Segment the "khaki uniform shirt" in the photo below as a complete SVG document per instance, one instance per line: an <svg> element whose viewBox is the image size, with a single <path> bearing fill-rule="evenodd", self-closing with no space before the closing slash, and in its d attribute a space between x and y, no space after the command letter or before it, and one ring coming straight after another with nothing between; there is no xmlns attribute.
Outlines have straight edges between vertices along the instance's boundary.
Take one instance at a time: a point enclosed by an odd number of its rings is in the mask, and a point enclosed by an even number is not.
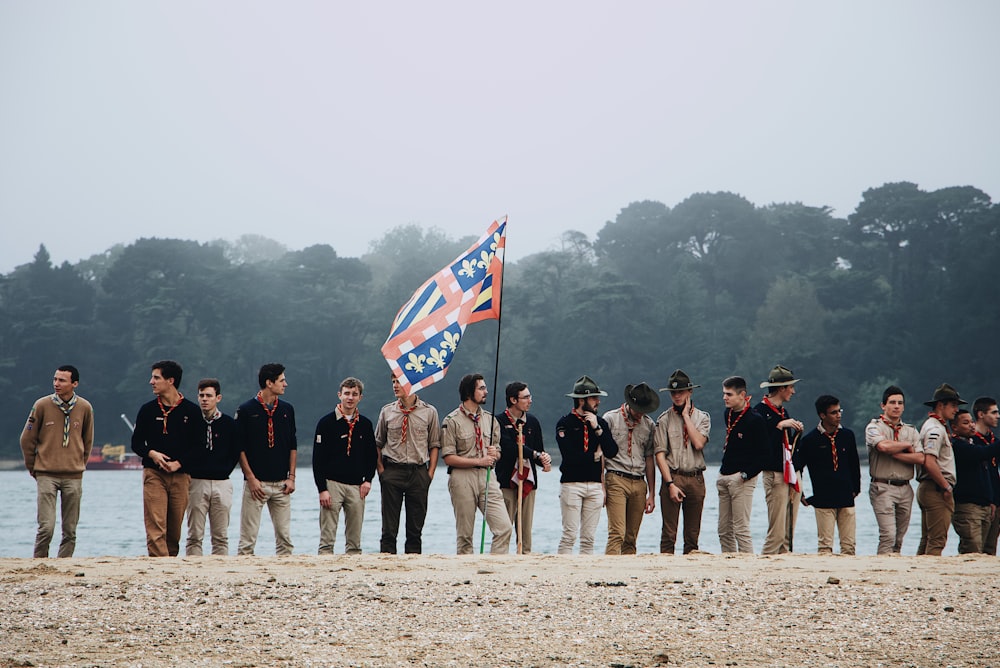
<svg viewBox="0 0 1000 668"><path fill-rule="evenodd" d="M954 454L947 428L934 417L929 417L922 426L920 432L920 439L925 455L931 455L936 456L938 465L943 476L951 485L955 485L957 478ZM922 465L917 474L918 480L933 480Z"/></svg>
<svg viewBox="0 0 1000 668"><path fill-rule="evenodd" d="M429 461L431 448L441 448L441 432L436 408L418 398L413 410L408 416L406 442L402 444L401 439L404 414L398 400L386 405L381 409L375 431L376 446L381 450L383 457L400 464L424 464Z"/></svg>
<svg viewBox="0 0 1000 668"><path fill-rule="evenodd" d="M914 465L901 461L886 453L879 452L876 447L879 442L886 441L897 441L912 444L914 453L924 452L919 433L912 425L900 422L898 437L891 426L878 417L871 420L865 430L865 441L867 446L869 458L869 470L871 477L888 480L912 480L914 476Z"/></svg>
<svg viewBox="0 0 1000 668"><path fill-rule="evenodd" d="M500 449L500 428L499 423L490 413L480 409L480 418L482 445L482 452L478 450L476 434L475 422L464 413L463 409L459 406L445 417L442 425L441 448L441 457L452 455L473 458L484 456L486 448L492 446Z"/></svg>
<svg viewBox="0 0 1000 668"><path fill-rule="evenodd" d="M620 408L604 413L603 418L610 425L612 435L619 448L618 455L605 461L605 470L617 471L633 475L646 475L646 458L653 456L653 432L655 428L655 422L647 415L643 415L633 428L631 436L631 453L629 453L629 430Z"/></svg>
<svg viewBox="0 0 1000 668"><path fill-rule="evenodd" d="M684 440L684 418L671 407L665 411L658 418L654 435L654 453L665 452L669 469L689 473L706 470L706 465L704 455L704 449L696 449ZM695 407L691 416L698 432L706 438L706 445L710 434L711 422L709 414Z"/></svg>

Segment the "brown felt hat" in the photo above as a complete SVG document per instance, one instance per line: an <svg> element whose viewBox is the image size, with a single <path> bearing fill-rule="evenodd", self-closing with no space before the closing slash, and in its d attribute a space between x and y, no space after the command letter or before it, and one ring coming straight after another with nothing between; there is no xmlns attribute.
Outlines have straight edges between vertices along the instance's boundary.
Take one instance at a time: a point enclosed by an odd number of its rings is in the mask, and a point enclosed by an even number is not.
<svg viewBox="0 0 1000 668"><path fill-rule="evenodd" d="M574 398L586 398L592 396L608 396L607 392L601 391L595 381L588 376L584 375L576 381L572 392L565 395Z"/></svg>
<svg viewBox="0 0 1000 668"><path fill-rule="evenodd" d="M800 380L795 378L792 371L778 364L771 370L767 381L760 383L760 388L780 387L792 385Z"/></svg>
<svg viewBox="0 0 1000 668"><path fill-rule="evenodd" d="M938 402L956 402L960 405L964 405L968 403L961 399L957 390L945 382L935 390L932 401L924 402L924 405L933 408Z"/></svg>
<svg viewBox="0 0 1000 668"><path fill-rule="evenodd" d="M626 402L632 411L636 413L647 414L656 411L660 404L660 399L657 393L646 383L644 382L637 385L627 385L624 393Z"/></svg>
<svg viewBox="0 0 1000 668"><path fill-rule="evenodd" d="M678 369L673 372L668 380L667 387L660 388L659 392L668 391L677 391L692 390L702 386L692 384L690 377L682 370Z"/></svg>

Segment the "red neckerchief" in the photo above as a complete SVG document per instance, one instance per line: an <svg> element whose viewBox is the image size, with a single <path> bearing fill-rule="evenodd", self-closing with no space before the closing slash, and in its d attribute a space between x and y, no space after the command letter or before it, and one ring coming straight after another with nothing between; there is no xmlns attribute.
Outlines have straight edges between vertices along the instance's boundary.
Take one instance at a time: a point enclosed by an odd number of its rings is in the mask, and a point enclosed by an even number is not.
<svg viewBox="0 0 1000 668"><path fill-rule="evenodd" d="M413 412L417 406L416 401L412 407L408 409L404 407L402 400L399 399L398 406L403 415L400 440L401 445L405 446L408 429L408 424L409 414Z"/></svg>
<svg viewBox="0 0 1000 668"><path fill-rule="evenodd" d="M463 406L460 406L460 411L473 422L475 431L476 445L478 455L482 457L484 452L482 431L480 421L482 414L481 412L473 413L467 412Z"/></svg>
<svg viewBox="0 0 1000 668"><path fill-rule="evenodd" d="M178 399L176 403L168 409L164 408L164 406L161 397L157 396L157 401L163 417L163 434L167 434L167 423L169 414L182 402L184 398L182 394L178 393Z"/></svg>
<svg viewBox="0 0 1000 668"><path fill-rule="evenodd" d="M839 427L832 433L824 431L824 433L830 441L831 445L832 455L833 470L837 471L839 467L837 447L836 446L836 435L839 430Z"/></svg>
<svg viewBox="0 0 1000 668"><path fill-rule="evenodd" d="M341 403L338 407L344 420L348 423L348 431L346 455L350 456L353 435L353 431L359 417L359 412L356 407L353 419L349 420L347 418L343 411L342 405Z"/></svg>
<svg viewBox="0 0 1000 668"><path fill-rule="evenodd" d="M738 414L735 420L732 419L733 411L731 408L727 418L726 433L726 441L724 444L724 449L727 444L730 433L735 426L742 418L749 409L751 400L749 396L747 397L745 405L741 412Z"/></svg>
<svg viewBox="0 0 1000 668"><path fill-rule="evenodd" d="M899 442L899 433L901 429L902 425L902 421L897 425L895 425L888 420L884 414L880 416L880 420L891 428L893 432L893 440Z"/></svg>
<svg viewBox="0 0 1000 668"><path fill-rule="evenodd" d="M784 406L779 407L774 405L766 395L763 399L763 403L783 420L787 418L787 412ZM782 428L783 444L786 449L790 449L790 444L788 439L788 435L786 430Z"/></svg>
<svg viewBox="0 0 1000 668"><path fill-rule="evenodd" d="M262 391L259 391L256 397L258 401L264 410L268 417L267 429L268 441L268 447L273 448L275 444L275 438L273 416L278 406L278 400L276 396L273 407L269 410L262 397Z"/></svg>
<svg viewBox="0 0 1000 668"><path fill-rule="evenodd" d="M583 436L583 451L586 453L589 449L589 425L584 417L574 408L572 414L577 417L580 421L584 423Z"/></svg>
<svg viewBox="0 0 1000 668"><path fill-rule="evenodd" d="M634 428L638 425L639 421L631 421L629 417L629 411L626 404L624 404L619 408L628 430L627 443L627 455L631 458L632 450L632 437Z"/></svg>
<svg viewBox="0 0 1000 668"><path fill-rule="evenodd" d="M524 415L520 418L514 418L508 408L505 413L512 425L514 425L518 433L517 444L523 446L524 444L524 440L523 427L525 423Z"/></svg>

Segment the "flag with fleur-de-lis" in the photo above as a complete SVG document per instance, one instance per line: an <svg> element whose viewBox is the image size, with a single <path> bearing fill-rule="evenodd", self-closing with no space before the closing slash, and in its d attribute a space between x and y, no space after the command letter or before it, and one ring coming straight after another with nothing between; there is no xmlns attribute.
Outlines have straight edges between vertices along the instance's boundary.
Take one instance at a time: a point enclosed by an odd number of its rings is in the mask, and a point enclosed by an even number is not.
<svg viewBox="0 0 1000 668"><path fill-rule="evenodd" d="M412 393L443 379L468 324L489 319L499 319L500 300L507 217L492 222L485 235L464 253L425 282L401 308L395 318L388 337L381 350L391 369L407 393Z"/></svg>

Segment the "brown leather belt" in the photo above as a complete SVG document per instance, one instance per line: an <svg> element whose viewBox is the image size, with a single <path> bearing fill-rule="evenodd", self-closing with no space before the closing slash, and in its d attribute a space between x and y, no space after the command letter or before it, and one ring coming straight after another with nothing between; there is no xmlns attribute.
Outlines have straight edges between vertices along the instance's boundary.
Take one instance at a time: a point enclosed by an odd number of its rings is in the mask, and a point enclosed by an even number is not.
<svg viewBox="0 0 1000 668"><path fill-rule="evenodd" d="M872 480L873 482L887 484L894 486L909 486L910 482L909 480L887 479L881 478L877 478L873 477Z"/></svg>
<svg viewBox="0 0 1000 668"><path fill-rule="evenodd" d="M678 475L688 477L697 477L702 475L702 471L697 470L693 471L683 471L676 469L671 469L671 473L674 475Z"/></svg>
<svg viewBox="0 0 1000 668"><path fill-rule="evenodd" d="M627 473L615 470L608 469L607 472L616 475L632 480L642 480L646 477L644 475Z"/></svg>

